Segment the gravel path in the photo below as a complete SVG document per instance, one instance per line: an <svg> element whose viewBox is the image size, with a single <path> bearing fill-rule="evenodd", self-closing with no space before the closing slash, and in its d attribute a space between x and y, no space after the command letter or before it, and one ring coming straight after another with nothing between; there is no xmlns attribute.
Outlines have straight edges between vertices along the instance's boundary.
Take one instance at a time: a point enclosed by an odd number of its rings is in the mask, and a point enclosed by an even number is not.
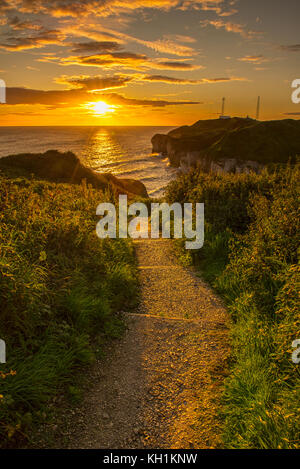
<svg viewBox="0 0 300 469"><path fill-rule="evenodd" d="M135 240L136 253L139 267L142 299L137 314L124 313L128 327L122 339L112 345L105 358L94 366L89 380L92 384L87 391L83 402L75 411L71 409L62 419L68 423L63 438L53 436L54 440L64 442L53 446L68 448L157 448L215 448L220 446L220 424L217 415L226 366L228 332L226 326L226 312L220 301L207 285L192 272L179 265L171 251L171 240Z"/></svg>

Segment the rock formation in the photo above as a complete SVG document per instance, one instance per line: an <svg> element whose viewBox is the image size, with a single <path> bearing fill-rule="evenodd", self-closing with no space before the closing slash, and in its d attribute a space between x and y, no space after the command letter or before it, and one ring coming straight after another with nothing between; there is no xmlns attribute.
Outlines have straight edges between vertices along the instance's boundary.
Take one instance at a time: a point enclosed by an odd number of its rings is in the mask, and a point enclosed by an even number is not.
<svg viewBox="0 0 300 469"><path fill-rule="evenodd" d="M252 171L259 172L266 165L270 163L286 163L289 159L293 161L300 152L300 121L290 119L279 121L258 121L248 118L234 118L223 120L219 119L198 121L193 126L184 126L171 131L167 135L157 134L152 138L153 153L160 153L168 157L172 165L186 170L191 167L200 167L205 171L230 172L247 172Z"/></svg>

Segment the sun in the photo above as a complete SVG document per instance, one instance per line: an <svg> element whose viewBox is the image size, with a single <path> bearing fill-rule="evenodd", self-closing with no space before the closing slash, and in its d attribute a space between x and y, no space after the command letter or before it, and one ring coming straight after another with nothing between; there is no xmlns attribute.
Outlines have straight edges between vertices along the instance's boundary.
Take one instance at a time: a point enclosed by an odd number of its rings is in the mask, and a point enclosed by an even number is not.
<svg viewBox="0 0 300 469"><path fill-rule="evenodd" d="M114 106L112 106L103 101L99 101L97 102L91 103L91 108L97 116L98 115L104 115L111 112L114 112L115 110Z"/></svg>

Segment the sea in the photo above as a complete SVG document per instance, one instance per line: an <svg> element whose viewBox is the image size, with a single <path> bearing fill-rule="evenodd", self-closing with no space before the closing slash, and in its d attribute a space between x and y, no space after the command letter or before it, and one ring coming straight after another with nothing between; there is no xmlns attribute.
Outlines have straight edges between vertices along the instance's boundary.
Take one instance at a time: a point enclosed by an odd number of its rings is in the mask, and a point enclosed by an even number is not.
<svg viewBox="0 0 300 469"><path fill-rule="evenodd" d="M170 166L167 158L157 154L152 154L151 137L157 133L168 133L173 127L120 126L116 127L100 126L95 127L87 126L27 127L0 127L0 157L22 153L38 153L53 149L61 151L72 151L82 160L83 164L99 172L108 172L122 178L138 179L144 183L150 196L159 197L163 195L165 188L170 181L175 178L178 171Z"/></svg>

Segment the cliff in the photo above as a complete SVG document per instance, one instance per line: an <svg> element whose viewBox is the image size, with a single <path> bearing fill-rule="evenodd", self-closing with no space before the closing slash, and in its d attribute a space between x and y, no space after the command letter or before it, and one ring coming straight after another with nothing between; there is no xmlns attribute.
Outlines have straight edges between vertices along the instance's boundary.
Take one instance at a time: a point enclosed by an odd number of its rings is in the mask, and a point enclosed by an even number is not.
<svg viewBox="0 0 300 469"><path fill-rule="evenodd" d="M11 155L0 159L0 168L4 169L9 168L18 169L50 181L65 183L80 184L82 180L86 180L87 184L91 184L94 188L104 190L110 186L119 194L126 194L129 196L135 196L148 197L147 191L143 183L137 180L131 179L124 179L118 178L109 173L98 173L89 168L84 166L76 155L71 152L62 153L55 150L50 150L41 154L27 154Z"/></svg>
<svg viewBox="0 0 300 469"><path fill-rule="evenodd" d="M286 163L291 157L292 161L300 152L300 121L290 119L277 121L258 121L247 118L233 118L229 119L200 120L191 126L184 126L170 131L167 135L157 134L152 138L153 152L167 155L172 165L184 169L193 166L200 166L204 171L233 172L246 172L250 170L258 172L265 165L272 163Z"/></svg>

